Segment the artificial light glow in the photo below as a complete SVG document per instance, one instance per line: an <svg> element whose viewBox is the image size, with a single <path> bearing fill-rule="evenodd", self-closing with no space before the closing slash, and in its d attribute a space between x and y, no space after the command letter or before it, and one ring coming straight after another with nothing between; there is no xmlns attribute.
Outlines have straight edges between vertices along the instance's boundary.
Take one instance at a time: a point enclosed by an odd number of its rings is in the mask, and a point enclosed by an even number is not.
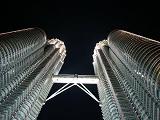
<svg viewBox="0 0 160 120"><path fill-rule="evenodd" d="M95 50L100 49L99 43L97 43L95 49L97 49Z"/></svg>
<svg viewBox="0 0 160 120"><path fill-rule="evenodd" d="M56 44L57 40L53 39L52 39L47 42L50 44Z"/></svg>
<svg viewBox="0 0 160 120"><path fill-rule="evenodd" d="M64 52L62 51L65 50L65 47L63 43L60 48L59 53L60 53Z"/></svg>
<svg viewBox="0 0 160 120"><path fill-rule="evenodd" d="M60 46L60 43L59 42L54 46L57 48L61 47Z"/></svg>

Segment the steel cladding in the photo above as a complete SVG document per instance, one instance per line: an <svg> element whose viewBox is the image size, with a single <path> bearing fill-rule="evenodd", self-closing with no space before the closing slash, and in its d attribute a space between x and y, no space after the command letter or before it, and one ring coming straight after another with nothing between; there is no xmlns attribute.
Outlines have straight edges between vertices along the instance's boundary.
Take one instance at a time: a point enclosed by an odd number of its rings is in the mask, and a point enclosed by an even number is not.
<svg viewBox="0 0 160 120"><path fill-rule="evenodd" d="M38 28L31 28L27 29L21 30L5 33L0 34L0 80L1 78L0 85L0 120L17 119L36 119L40 111L53 84L51 77L55 74L59 74L58 73L63 63L66 53L65 47L63 42L57 39L52 39L47 42L46 36L44 31Z"/></svg>
<svg viewBox="0 0 160 120"><path fill-rule="evenodd" d="M158 120L160 119L160 78L159 79L160 71L160 54L159 50L160 46L160 42L131 33L121 30L113 30L109 35L107 40L104 40L98 43L95 48L93 57L94 59L94 64L95 72L99 77L100 81L102 82L101 85L98 85L99 94L101 99L102 105L101 104L103 116L105 120L114 119L113 115L108 115L112 112L111 106L114 106L115 110L114 111L115 114L118 114L117 119L127 119ZM110 102L108 105L108 97L111 98L111 95L115 102L115 103ZM104 95L105 91L107 94L107 91L110 91L110 95L108 94ZM122 97L123 100L120 99L119 96ZM105 86L108 84L110 86ZM105 105L105 110L103 109Z"/></svg>

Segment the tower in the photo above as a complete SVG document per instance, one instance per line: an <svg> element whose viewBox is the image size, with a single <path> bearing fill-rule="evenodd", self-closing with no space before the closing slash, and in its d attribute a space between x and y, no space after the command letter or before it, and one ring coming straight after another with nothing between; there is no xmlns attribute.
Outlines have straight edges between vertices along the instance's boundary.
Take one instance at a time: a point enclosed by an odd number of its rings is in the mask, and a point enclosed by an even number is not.
<svg viewBox="0 0 160 120"><path fill-rule="evenodd" d="M43 105L49 100L69 89L76 86L79 88L95 100L101 107L103 118L105 120L160 120L160 42L125 31L121 30L115 30L111 32L106 40L103 40L96 44L93 56L93 64L95 75L86 75L58 74L63 64L66 54L66 49L64 43L58 39L53 39L47 40L45 32L41 29L37 28L29 28L0 34L0 120L32 120L36 119ZM98 89L99 98L98 100L84 84L96 84ZM47 99L47 96L51 88L54 83L63 83L64 85L49 97Z"/></svg>
<svg viewBox="0 0 160 120"><path fill-rule="evenodd" d="M93 64L96 75L98 75L99 79L98 88L101 104L102 113L105 120L112 119L112 120L117 119L126 119L133 120L137 119L146 120L159 120L160 118L160 66L159 68L160 60L160 42L131 33L125 31L119 30L115 30L110 33L107 40L100 41L96 46L94 52L93 58L94 60Z"/></svg>
<svg viewBox="0 0 160 120"><path fill-rule="evenodd" d="M0 80L1 78L0 85L0 119L3 120L15 119L16 120L28 119L35 120L38 115L52 86L53 82L51 78L53 75L57 75L63 63L66 53L65 47L63 42L57 39L52 39L47 41L46 35L44 31L38 28L31 28L5 33L0 34Z"/></svg>

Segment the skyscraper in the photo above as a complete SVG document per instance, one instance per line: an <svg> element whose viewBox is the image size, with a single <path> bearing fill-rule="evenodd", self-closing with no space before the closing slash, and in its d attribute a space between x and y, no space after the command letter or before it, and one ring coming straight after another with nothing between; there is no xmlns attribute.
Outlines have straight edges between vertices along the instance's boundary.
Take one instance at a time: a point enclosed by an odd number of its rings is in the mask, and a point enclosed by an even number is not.
<svg viewBox="0 0 160 120"><path fill-rule="evenodd" d="M44 31L38 28L31 28L27 29L21 30L5 33L0 34L0 119L3 120L16 119L14 120L30 119L32 120L37 118L38 115L52 86L53 82L51 78L53 75L57 75L63 63L66 53L65 47L63 42L57 39L52 39L47 41L46 35Z"/></svg>
<svg viewBox="0 0 160 120"><path fill-rule="evenodd" d="M78 87L96 101L98 102L101 108L104 120L160 120L160 42L121 30L115 30L110 33L107 40L103 40L96 44L93 56L93 64L95 75L60 75L58 74L63 64L66 54L66 49L64 43L58 39L53 39L47 40L45 32L38 28L30 28L21 30L0 34L0 120L32 120L36 119L42 107L47 101L74 86ZM99 101L87 88L84 84L96 84L98 89L99 97ZM47 99L47 96L53 84L54 83L66 84L49 97Z"/></svg>
<svg viewBox="0 0 160 120"><path fill-rule="evenodd" d="M160 118L160 59L160 42L137 35L125 31L119 30L115 30L109 34L108 39L101 41L97 44L95 48L93 57L94 61L93 63L95 72L99 79L98 87L99 95L101 103L101 107L104 119L106 120L110 119L114 120L115 119L124 119L133 120L137 119L146 120L159 120Z"/></svg>

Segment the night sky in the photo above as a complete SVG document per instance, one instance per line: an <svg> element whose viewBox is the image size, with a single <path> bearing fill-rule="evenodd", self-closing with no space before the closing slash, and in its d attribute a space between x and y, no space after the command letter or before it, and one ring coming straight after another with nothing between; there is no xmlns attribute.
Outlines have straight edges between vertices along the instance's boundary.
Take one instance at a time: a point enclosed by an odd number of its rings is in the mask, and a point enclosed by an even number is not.
<svg viewBox="0 0 160 120"><path fill-rule="evenodd" d="M0 4L0 9L1 13L0 20L0 32L6 32L21 29L32 27L40 27L46 32L48 39L53 38L57 38L61 40L65 43L67 51L67 56L64 64L60 73L67 74L94 74L92 63L92 56L94 48L96 43L101 40L106 39L109 32L115 29L121 29L135 33L144 36L158 40L160 40L160 32L159 30L160 26L160 22L159 15L160 10L155 2L150 3L146 1L142 3L134 1L111 0L99 1L101 0L93 1L88 0L82 1L76 1L78 0L71 1L67 0L63 1L59 0L52 0L38 1L26 2L22 0L16 2L14 0L10 1L6 1ZM100 108L96 102L91 98L84 93L78 88L75 87L70 89L62 94L47 102L45 106L43 107L39 116L38 120L102 120ZM97 90L96 86L92 85L87 86L97 97ZM54 84L50 94L62 86Z"/></svg>

